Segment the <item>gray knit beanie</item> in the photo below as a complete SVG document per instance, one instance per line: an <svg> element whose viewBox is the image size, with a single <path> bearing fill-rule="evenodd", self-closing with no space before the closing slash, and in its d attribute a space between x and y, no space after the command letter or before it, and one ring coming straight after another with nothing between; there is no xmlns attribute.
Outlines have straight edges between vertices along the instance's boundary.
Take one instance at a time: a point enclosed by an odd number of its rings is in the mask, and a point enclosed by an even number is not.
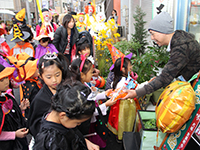
<svg viewBox="0 0 200 150"><path fill-rule="evenodd" d="M173 25L173 20L169 13L165 12L161 12L161 13L157 15L152 19L154 20L151 20L148 30L149 32L149 30L153 30L161 33L168 34L172 33L174 32Z"/></svg>

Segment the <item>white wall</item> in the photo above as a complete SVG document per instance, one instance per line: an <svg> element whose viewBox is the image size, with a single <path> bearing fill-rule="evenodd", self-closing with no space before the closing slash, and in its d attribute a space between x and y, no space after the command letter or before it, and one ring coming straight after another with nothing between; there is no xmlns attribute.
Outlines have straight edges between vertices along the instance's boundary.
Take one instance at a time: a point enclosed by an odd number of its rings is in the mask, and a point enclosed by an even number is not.
<svg viewBox="0 0 200 150"><path fill-rule="evenodd" d="M135 14L136 6L139 5L146 14L145 18L144 16L144 21L146 21L147 22L144 27L147 29L148 29L149 24L153 17L153 12L152 8L153 6L153 2L158 1L156 0L129 0L129 29L128 40L132 39L131 38L131 34L134 34L135 30L133 25L135 21L133 17L134 12ZM175 16L176 12L174 11L176 11L175 6L176 8L175 1L177 0L164 0L168 6L164 6L169 10L169 8L172 15L173 16ZM151 44L152 44L152 39L151 41L150 34L147 38L148 43ZM164 11L166 9L165 7Z"/></svg>
<svg viewBox="0 0 200 150"><path fill-rule="evenodd" d="M129 28L129 13L130 9L129 4L129 0L121 0L121 23L120 23L123 28L124 26L124 33L122 34L126 34L122 36L127 37L127 35L129 31L128 26Z"/></svg>
<svg viewBox="0 0 200 150"><path fill-rule="evenodd" d="M14 5L13 0L0 0L0 9L5 9L14 10Z"/></svg>

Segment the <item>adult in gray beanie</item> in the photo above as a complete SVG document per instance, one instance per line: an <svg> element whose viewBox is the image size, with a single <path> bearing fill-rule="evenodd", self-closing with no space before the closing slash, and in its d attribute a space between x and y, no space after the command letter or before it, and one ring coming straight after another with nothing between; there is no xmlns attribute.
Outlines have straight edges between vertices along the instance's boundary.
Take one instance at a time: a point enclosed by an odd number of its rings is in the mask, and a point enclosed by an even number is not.
<svg viewBox="0 0 200 150"><path fill-rule="evenodd" d="M151 39L155 41L159 46L168 45L168 49L170 52L170 58L168 62L164 67L162 73L158 76L152 81L142 87L135 90L127 90L128 94L123 99L138 97L138 98L151 93L159 89L168 85L172 82L174 78L176 78L181 75L183 76L186 81L187 81L195 74L200 70L200 44L195 40L194 35L191 34L182 30L178 30L174 31L173 28L173 24L172 22L173 20L170 15L166 12L162 12L159 14L150 22L149 29L148 29L151 35Z"/></svg>
<svg viewBox="0 0 200 150"><path fill-rule="evenodd" d="M174 32L173 25L173 20L171 16L170 17L169 13L166 12L162 12L156 16L155 17L150 23L148 30L148 31L152 30L158 32L166 34L169 34Z"/></svg>

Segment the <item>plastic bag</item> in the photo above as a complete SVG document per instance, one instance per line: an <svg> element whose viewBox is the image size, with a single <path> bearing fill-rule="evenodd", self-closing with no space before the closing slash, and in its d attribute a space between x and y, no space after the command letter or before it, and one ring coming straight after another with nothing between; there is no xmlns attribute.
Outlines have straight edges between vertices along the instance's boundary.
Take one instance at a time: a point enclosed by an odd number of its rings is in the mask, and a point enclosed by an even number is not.
<svg viewBox="0 0 200 150"><path fill-rule="evenodd" d="M114 102L115 101L121 98L123 98L129 93L124 92L124 89L117 88L117 89L109 91L106 95L108 97L113 97L114 98Z"/></svg>
<svg viewBox="0 0 200 150"><path fill-rule="evenodd" d="M190 117L192 113L195 108L195 93L190 83L181 81L176 81L167 86L160 96L157 103L155 113L156 111L156 124L158 128L160 128L163 133L172 133L178 131L182 126Z"/></svg>

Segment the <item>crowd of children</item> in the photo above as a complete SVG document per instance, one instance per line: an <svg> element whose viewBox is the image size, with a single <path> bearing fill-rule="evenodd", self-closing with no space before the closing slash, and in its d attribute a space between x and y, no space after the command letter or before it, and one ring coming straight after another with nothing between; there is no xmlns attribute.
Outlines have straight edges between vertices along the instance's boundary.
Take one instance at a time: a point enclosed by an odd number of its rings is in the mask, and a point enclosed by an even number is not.
<svg viewBox="0 0 200 150"><path fill-rule="evenodd" d="M136 89L138 85L136 81L130 75L132 67L130 59L132 55L119 57L112 68L112 77L105 92L98 93L98 87L103 87L105 80L99 76L100 72L96 67L93 57L93 53L91 37L87 37L86 31L79 36L75 24L74 18L69 13L63 17L63 26L59 27L56 32L54 38L49 34L45 24L41 25L36 39L39 43L35 49L28 39L31 35L29 32L22 30L19 23L14 23L12 34L8 35L6 39L17 44L11 49L2 47L0 59L0 103L1 107L0 112L0 144L11 149L33 149L37 150L46 149L70 149L77 150L82 149L97 150L101 147L106 147L106 140L102 139L100 135L94 134L95 130L91 130L92 124L96 122L96 118L99 114L99 109L105 116L110 108L108 123L108 127L113 133L117 135L117 139L121 140L123 131L132 131L136 110L136 106L134 100L114 100L110 94L114 90L124 86L125 82L130 81L125 87L129 89ZM20 92L20 101L19 104L9 90L14 87L18 87ZM31 141L27 142L26 136L29 132L32 137ZM98 100L104 100L103 104L99 105ZM91 138L91 136L96 136L99 138ZM10 86L14 83L17 86Z"/></svg>

